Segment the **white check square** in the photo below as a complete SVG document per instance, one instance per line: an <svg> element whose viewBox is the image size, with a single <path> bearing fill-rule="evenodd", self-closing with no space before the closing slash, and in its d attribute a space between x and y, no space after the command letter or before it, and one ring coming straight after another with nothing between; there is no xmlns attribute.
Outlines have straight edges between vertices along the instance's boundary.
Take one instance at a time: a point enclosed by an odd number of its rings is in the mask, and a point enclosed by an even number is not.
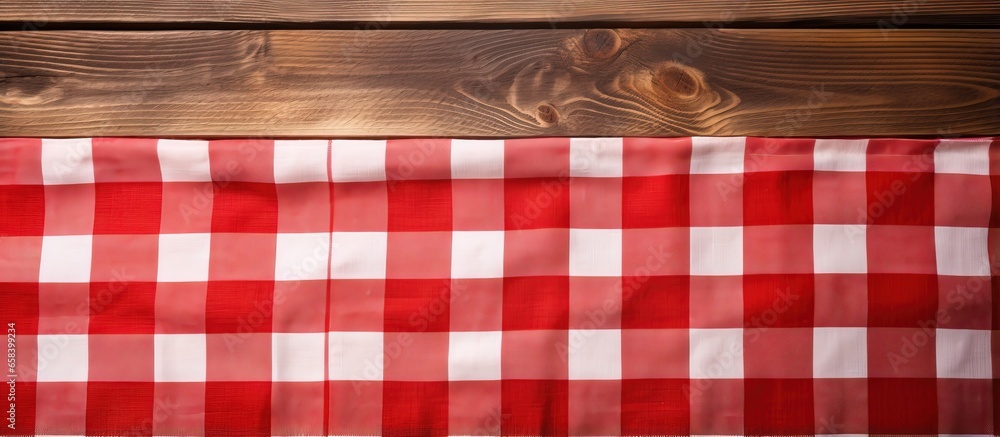
<svg viewBox="0 0 1000 437"><path fill-rule="evenodd" d="M90 282L91 275L93 235L80 235L78 236L43 236L39 270L39 283L85 283Z"/></svg>
<svg viewBox="0 0 1000 437"><path fill-rule="evenodd" d="M384 361L383 351L384 347L383 332L329 332L329 376L331 380L381 381L383 379Z"/></svg>
<svg viewBox="0 0 1000 437"><path fill-rule="evenodd" d="M327 165L328 141L318 140L276 140L274 147L274 178L276 183L328 182Z"/></svg>
<svg viewBox="0 0 1000 437"><path fill-rule="evenodd" d="M272 381L324 381L325 349L325 333L272 333Z"/></svg>
<svg viewBox="0 0 1000 437"><path fill-rule="evenodd" d="M621 329L594 329L592 330L570 330L568 334L568 363L569 379L574 380L614 380L621 379Z"/></svg>
<svg viewBox="0 0 1000 437"><path fill-rule="evenodd" d="M448 367L449 381L499 380L501 375L501 347L502 331L479 331L477 332L450 332L449 337Z"/></svg>
<svg viewBox="0 0 1000 437"><path fill-rule="evenodd" d="M743 271L743 227L691 227L690 232L690 267L691 275L712 276L741 275Z"/></svg>
<svg viewBox="0 0 1000 437"><path fill-rule="evenodd" d="M570 229L570 241L569 264L570 276L614 277L621 276L622 268L622 229Z"/></svg>
<svg viewBox="0 0 1000 437"><path fill-rule="evenodd" d="M746 137L692 137L691 174L730 174L743 173L744 169Z"/></svg>
<svg viewBox="0 0 1000 437"><path fill-rule="evenodd" d="M89 373L89 342L88 335L37 335L37 382L87 382Z"/></svg>
<svg viewBox="0 0 1000 437"><path fill-rule="evenodd" d="M462 140L456 139L451 142L451 174L454 179L480 179L503 178L504 174L504 156L505 146L503 140Z"/></svg>
<svg viewBox="0 0 1000 437"><path fill-rule="evenodd" d="M330 233L278 233L276 240L275 265L275 280L282 281L317 280L326 279L329 263Z"/></svg>
<svg viewBox="0 0 1000 437"><path fill-rule="evenodd" d="M935 243L937 272L941 275L970 276L990 276L990 271L988 248L988 228L956 227L943 227L939 226L935 229Z"/></svg>
<svg viewBox="0 0 1000 437"><path fill-rule="evenodd" d="M159 234L158 255L158 266L157 279L161 282L204 282L208 280L211 234L203 233L191 234Z"/></svg>
<svg viewBox="0 0 1000 437"><path fill-rule="evenodd" d="M207 355L207 339L205 334L154 334L154 382L206 382Z"/></svg>
<svg viewBox="0 0 1000 437"><path fill-rule="evenodd" d="M80 139L43 139L41 150L41 168L43 181L47 185L76 184L95 183L95 174L93 165L92 142L88 137Z"/></svg>
<svg viewBox="0 0 1000 437"><path fill-rule="evenodd" d="M333 140L331 144L330 168L332 181L341 182L386 181L386 148L387 144L385 140Z"/></svg>
<svg viewBox="0 0 1000 437"><path fill-rule="evenodd" d="M160 164L161 177L164 182L212 182L211 174L208 142L192 140L165 140L158 140L157 151Z"/></svg>
<svg viewBox="0 0 1000 437"><path fill-rule="evenodd" d="M935 333L937 373L937 378L984 379L992 379L992 367L991 330L945 329L937 329Z"/></svg>
<svg viewBox="0 0 1000 437"><path fill-rule="evenodd" d="M503 278L504 246L504 231L455 231L452 236L451 275L455 278Z"/></svg>
<svg viewBox="0 0 1000 437"><path fill-rule="evenodd" d="M867 378L867 328L843 327L824 328L816 327L813 332L814 336L813 347L813 373L815 378Z"/></svg>
<svg viewBox="0 0 1000 437"><path fill-rule="evenodd" d="M331 278L338 279L384 279L386 275L387 232L334 232L332 238L331 259Z"/></svg>
<svg viewBox="0 0 1000 437"><path fill-rule="evenodd" d="M941 173L982 175L989 175L989 148L992 141L986 140L965 140L945 139L940 141L934 152L934 172Z"/></svg>
<svg viewBox="0 0 1000 437"><path fill-rule="evenodd" d="M862 225L814 225L814 240L813 245L815 273L867 273L867 248L866 227Z"/></svg>
<svg viewBox="0 0 1000 437"><path fill-rule="evenodd" d="M743 330L738 328L730 329L690 329L690 350L689 363L690 375L692 379L736 379L743 378L744 372L743 359L744 355L743 338Z"/></svg>
<svg viewBox="0 0 1000 437"><path fill-rule="evenodd" d="M814 146L814 166L817 171L864 172L866 168L867 157L866 152L868 143L868 139L817 139Z"/></svg>
<svg viewBox="0 0 1000 437"><path fill-rule="evenodd" d="M570 176L577 177L621 177L623 173L623 138L571 138L570 143Z"/></svg>

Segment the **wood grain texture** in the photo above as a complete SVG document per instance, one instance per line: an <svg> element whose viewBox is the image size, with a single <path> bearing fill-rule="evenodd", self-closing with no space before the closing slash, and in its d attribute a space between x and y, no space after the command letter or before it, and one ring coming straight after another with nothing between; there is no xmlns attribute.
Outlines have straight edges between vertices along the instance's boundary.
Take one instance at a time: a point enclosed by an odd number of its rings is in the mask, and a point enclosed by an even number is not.
<svg viewBox="0 0 1000 437"><path fill-rule="evenodd" d="M945 26L997 26L1000 22L1000 2L993 0L833 0L820 2L801 0L605 0L601 1L569 0L539 1L535 0L171 0L4 0L0 5L0 22L35 28L62 23L295 23L359 23L361 28L379 28L410 23L531 23L549 25L585 22L647 23L658 26L674 24L702 26L704 22L727 24L746 22L761 23L798 23L811 27L844 24L862 24L874 26L882 21L894 27L920 25Z"/></svg>
<svg viewBox="0 0 1000 437"><path fill-rule="evenodd" d="M839 136L1000 135L1000 30L899 30L883 34L876 30L732 30L594 29L575 30L263 31L94 32L72 31L0 33L0 136L135 136L214 137L218 136L331 137L445 136L450 137L703 135Z"/></svg>

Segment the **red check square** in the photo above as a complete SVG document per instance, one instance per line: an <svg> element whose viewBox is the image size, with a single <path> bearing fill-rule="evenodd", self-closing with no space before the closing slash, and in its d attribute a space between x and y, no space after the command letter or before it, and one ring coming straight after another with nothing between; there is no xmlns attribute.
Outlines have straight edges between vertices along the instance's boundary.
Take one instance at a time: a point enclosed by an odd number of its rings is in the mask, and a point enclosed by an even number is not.
<svg viewBox="0 0 1000 437"><path fill-rule="evenodd" d="M503 284L503 330L558 329L568 329L569 321L569 282L567 277L553 276L525 276L527 277L505 278Z"/></svg>
<svg viewBox="0 0 1000 437"><path fill-rule="evenodd" d="M812 181L813 171L770 171L768 172L754 172L746 173L743 190L745 210L744 215L744 224L748 226L801 224L811 224L813 220Z"/></svg>
<svg viewBox="0 0 1000 437"><path fill-rule="evenodd" d="M813 384L809 379L769 379L747 378L744 396L754 401L747 403L745 432L752 435L767 433L779 435L799 435L812 433L814 429Z"/></svg>
<svg viewBox="0 0 1000 437"><path fill-rule="evenodd" d="M277 188L275 184L271 184L251 182L221 182L215 184L212 197L212 233L273 233L277 232L278 210Z"/></svg>
<svg viewBox="0 0 1000 437"><path fill-rule="evenodd" d="M39 236L43 235L45 212L45 187L41 185L0 185L0 214L5 218L0 224L0 235L7 236Z"/></svg>
<svg viewBox="0 0 1000 437"><path fill-rule="evenodd" d="M568 179L563 178L526 178L522 179L506 179L504 204L505 218L505 230L516 230L550 228L568 228L570 217L570 200Z"/></svg>
<svg viewBox="0 0 1000 437"><path fill-rule="evenodd" d="M744 277L744 293L745 321L749 327L808 327L813 326L814 320L815 299L814 294L815 286L813 274L786 275L749 275Z"/></svg>
<svg viewBox="0 0 1000 437"><path fill-rule="evenodd" d="M626 177L622 179L622 227L627 229L632 228L648 228L679 227L688 226L690 222L689 199L691 192L688 175L684 174L676 175L644 176Z"/></svg>
<svg viewBox="0 0 1000 437"><path fill-rule="evenodd" d="M568 403L569 399L568 382L564 380L514 380L501 381L502 399L502 410L501 417L507 416L501 427L501 435L507 435L526 436L531 435L568 435ZM546 411L538 407L543 406L551 406Z"/></svg>
<svg viewBox="0 0 1000 437"><path fill-rule="evenodd" d="M452 189L450 180L409 180L407 181L394 181L388 188L388 230L392 232L445 231L452 229Z"/></svg>
<svg viewBox="0 0 1000 437"><path fill-rule="evenodd" d="M95 197L94 234L159 234L162 200L162 183L134 183L107 183L95 184Z"/></svg>
<svg viewBox="0 0 1000 437"><path fill-rule="evenodd" d="M117 433L121 435L153 435L152 424L152 411L154 386L152 382L88 382L87 387L87 393L86 428L89 433ZM128 398L128 402L121 401Z"/></svg>
<svg viewBox="0 0 1000 437"><path fill-rule="evenodd" d="M937 393L936 380L932 378L869 378L869 428L872 433L885 434L934 434L938 433L937 408Z"/></svg>
<svg viewBox="0 0 1000 437"><path fill-rule="evenodd" d="M636 379L622 381L621 395L622 399L622 426L621 433L627 435L685 435L690 433L690 408L689 399L686 393L690 392L689 381L685 379Z"/></svg>
<svg viewBox="0 0 1000 437"><path fill-rule="evenodd" d="M271 433L271 415L247 414L254 411L268 411L271 403L272 382L241 382L206 382L205 387L205 398L204 433L212 435L230 433L244 435L266 435Z"/></svg>
<svg viewBox="0 0 1000 437"><path fill-rule="evenodd" d="M685 328L689 326L690 276L653 276L644 281L636 281L636 287L631 290L627 300L623 300L622 322L623 328Z"/></svg>
<svg viewBox="0 0 1000 437"><path fill-rule="evenodd" d="M154 332L155 320L155 300L156 284L149 282L136 282L132 283L118 282L92 282L90 290L89 313L89 333L94 334L150 334Z"/></svg>
<svg viewBox="0 0 1000 437"><path fill-rule="evenodd" d="M922 327L936 324L938 305L938 284L935 276L931 275L901 274L869 274L868 279L869 325L875 327Z"/></svg>
<svg viewBox="0 0 1000 437"><path fill-rule="evenodd" d="M237 333L270 332L273 309L274 283L267 281L209 281L206 297L205 317L207 333Z"/></svg>
<svg viewBox="0 0 1000 437"><path fill-rule="evenodd" d="M448 412L448 383L440 380L435 382L385 382L385 388L383 400L382 433L389 435L410 436L433 435L447 435L449 419Z"/></svg>
<svg viewBox="0 0 1000 437"><path fill-rule="evenodd" d="M867 177L867 200L871 214L870 223L882 225L911 225L930 226L934 225L934 209L926 206L934 204L934 174L924 172L868 172Z"/></svg>

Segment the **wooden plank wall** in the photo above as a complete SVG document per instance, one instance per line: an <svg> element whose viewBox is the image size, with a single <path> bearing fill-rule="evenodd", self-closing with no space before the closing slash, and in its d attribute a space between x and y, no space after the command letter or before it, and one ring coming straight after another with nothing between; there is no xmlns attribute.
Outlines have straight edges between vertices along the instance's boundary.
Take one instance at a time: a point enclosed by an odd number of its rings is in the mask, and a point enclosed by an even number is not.
<svg viewBox="0 0 1000 437"><path fill-rule="evenodd" d="M913 0L808 2L797 0L719 1L494 1L146 0L57 2L41 0L5 0L0 11L0 136L327 137L447 136L452 137L682 135L851 136L967 136L1000 134L1000 1L964 1Z"/></svg>

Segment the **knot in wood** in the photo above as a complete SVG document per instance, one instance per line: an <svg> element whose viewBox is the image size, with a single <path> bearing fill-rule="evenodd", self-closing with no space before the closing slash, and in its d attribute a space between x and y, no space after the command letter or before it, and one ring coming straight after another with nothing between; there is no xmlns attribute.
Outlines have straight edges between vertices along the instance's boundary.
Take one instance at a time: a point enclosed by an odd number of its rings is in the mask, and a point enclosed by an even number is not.
<svg viewBox="0 0 1000 437"><path fill-rule="evenodd" d="M555 107L550 104L545 103L537 106L537 113L536 118L542 123L546 125L552 125L558 122L559 116L558 112Z"/></svg>
<svg viewBox="0 0 1000 437"><path fill-rule="evenodd" d="M688 66L674 62L669 62L659 67L654 73L653 78L653 82L655 86L678 97L685 98L691 98L697 95L705 86L703 79L698 71Z"/></svg>
<svg viewBox="0 0 1000 437"><path fill-rule="evenodd" d="M585 53L589 56L598 59L607 59L612 57L620 51L621 43L621 39L615 31L608 29L589 29L584 33L583 40L583 48Z"/></svg>

